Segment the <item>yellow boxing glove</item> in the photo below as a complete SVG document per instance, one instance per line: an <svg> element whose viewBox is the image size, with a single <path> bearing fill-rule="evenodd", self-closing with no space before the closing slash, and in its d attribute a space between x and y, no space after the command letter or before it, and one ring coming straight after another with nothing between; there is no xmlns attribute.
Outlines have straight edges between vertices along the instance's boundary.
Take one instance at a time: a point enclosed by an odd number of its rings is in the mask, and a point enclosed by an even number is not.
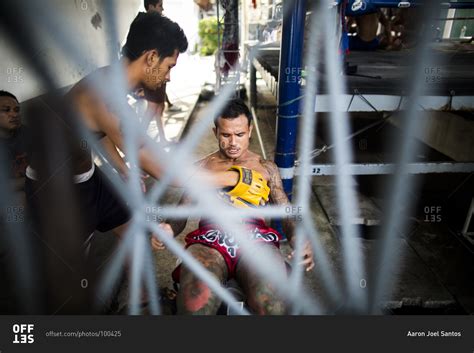
<svg viewBox="0 0 474 353"><path fill-rule="evenodd" d="M239 166L233 166L228 170L233 170L239 172L239 179L237 184L230 190L225 192L224 195L235 207L256 207L264 205L268 202L269 198L270 189L261 173L250 169Z"/></svg>

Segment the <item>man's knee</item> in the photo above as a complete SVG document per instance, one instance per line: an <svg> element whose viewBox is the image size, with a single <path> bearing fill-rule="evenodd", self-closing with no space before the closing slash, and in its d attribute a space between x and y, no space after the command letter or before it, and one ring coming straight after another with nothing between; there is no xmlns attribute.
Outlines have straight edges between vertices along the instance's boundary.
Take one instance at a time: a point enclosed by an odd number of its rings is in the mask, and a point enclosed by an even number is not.
<svg viewBox="0 0 474 353"><path fill-rule="evenodd" d="M273 289L266 285L255 289L255 292L250 295L249 296L247 301L249 306L254 313L258 315L283 315L287 313L287 309L285 303L282 298L277 295Z"/></svg>
<svg viewBox="0 0 474 353"><path fill-rule="evenodd" d="M178 314L210 315L215 314L220 304L220 301L214 294L206 283L198 278L188 270L184 270L181 276L180 289L178 296Z"/></svg>
<svg viewBox="0 0 474 353"><path fill-rule="evenodd" d="M247 295L247 303L253 313L260 315L281 315L286 314L287 310L285 302L277 292L276 288L254 270L249 260L247 260L247 256L254 256L251 252L241 259L240 264L237 270L237 276ZM264 245L261 247L256 247L255 250L259 249L267 251L267 256L273 256L274 262L272 270L278 273L286 274L286 268L284 260L281 255L279 248L272 246Z"/></svg>
<svg viewBox="0 0 474 353"><path fill-rule="evenodd" d="M183 266L180 278L180 290L178 296L178 314L212 315L216 313L221 302L219 298L213 293L207 283L198 278L190 268ZM224 260L217 250L197 244L189 247L189 251L197 261L216 277L217 281L222 283L227 276L227 271L226 264Z"/></svg>

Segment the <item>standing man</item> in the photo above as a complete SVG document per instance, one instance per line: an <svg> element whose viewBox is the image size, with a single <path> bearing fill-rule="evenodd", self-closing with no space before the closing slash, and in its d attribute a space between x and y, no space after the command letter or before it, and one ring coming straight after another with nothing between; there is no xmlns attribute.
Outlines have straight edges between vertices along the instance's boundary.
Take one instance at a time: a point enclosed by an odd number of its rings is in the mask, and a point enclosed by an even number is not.
<svg viewBox="0 0 474 353"><path fill-rule="evenodd" d="M111 66L99 69L75 84L61 100L55 99L52 104L46 99L41 100L36 107L53 125L47 128L50 132L57 128L58 134L63 134L70 145L71 157L67 163L72 167L74 186L79 203L83 226L82 233L87 236L97 229L103 232L113 230L119 235L123 233L130 217L130 213L93 162L90 150L77 135L77 127L73 117L99 140L107 141L106 145L112 161L120 161L116 148L124 151L124 138L119 118L112 103L115 98L107 90L107 82L114 82L113 75L117 73ZM181 28L175 23L161 15L152 13L141 16L132 23L123 52L123 59L118 63L126 81L127 88L133 90L144 88L154 91L160 88L164 82L169 80L171 68L175 66L179 55L187 49L187 40ZM35 149L27 171L26 190L28 200L34 215L42 209L41 194L48 191L41 179L55 178L54 171L41 175L41 168L50 156L44 154L51 152ZM155 178L160 177L162 169L148 148L142 146L139 150L139 161L141 169ZM121 174L127 174L124 162L118 164ZM135 120L133 110L125 114ZM43 101L50 103L48 107L44 107ZM122 108L127 110L127 105L123 103ZM34 217L38 220L46 217ZM76 136L71 136L74 130ZM54 119L57 115L61 119ZM41 120L38 116L37 123Z"/></svg>
<svg viewBox="0 0 474 353"><path fill-rule="evenodd" d="M156 12L160 14L161 15L164 10L163 1L164 0L144 0L144 6L146 11L149 12Z"/></svg>
<svg viewBox="0 0 474 353"><path fill-rule="evenodd" d="M170 80L170 71L176 64L179 54L187 49L187 40L181 28L175 23L167 18L156 13L149 13L137 17L131 26L123 52L123 59L118 63L123 71L129 91L144 88L153 91L161 88L164 82ZM99 140L106 138L113 148L108 151L113 151L115 147L124 152L124 138L120 120L111 101L116 98L106 91L108 89L107 82L113 80L114 71L110 66L99 69L74 85L61 102L59 110L51 113L52 104L45 108L47 114L65 118L52 120L65 135L69 136L74 126L65 126L64 121L71 123L70 115L75 116L83 126ZM80 198L92 203L83 208L87 221L86 235L97 229L104 231L115 229L119 230L128 223L129 213L117 198L114 191L108 186L101 172L94 165L89 150L76 135L76 139L67 139L73 144L72 159L67 160L73 169L75 184L79 190ZM38 174L41 164L49 159L35 150L31 163L27 169L27 192L33 205L42 189ZM138 155L140 168L154 178L159 178L162 173L161 165L148 147L141 143ZM217 186L234 186L238 181L238 172L228 171L208 178ZM132 109L124 114L137 122ZM100 193L99 202L95 202L98 193ZM121 108L126 109L129 105L123 104ZM123 168L122 173L126 174L127 170ZM39 103L44 106L44 99ZM55 177L49 175L41 177Z"/></svg>
<svg viewBox="0 0 474 353"><path fill-rule="evenodd" d="M168 105L168 109L171 111L180 111L180 107L175 107L170 101L166 91L166 81L160 88L154 91L149 90L145 88L140 94L147 102L147 106L145 114L147 121L155 120L159 133L160 141L165 142L167 141L165 131L164 117L165 101ZM147 13L155 12L161 15L164 11L163 0L144 0L144 6Z"/></svg>
<svg viewBox="0 0 474 353"><path fill-rule="evenodd" d="M224 232L219 226L201 218L198 229L188 234L185 239L187 250L222 283L234 278L239 282L247 297L247 304L255 314L284 314L287 309L283 300L279 297L271 284L262 280L256 272L249 264L245 257L258 256L259 246L267 246L279 265L272 270L286 274L286 266L279 249L280 233L266 225L262 218L244 220L244 226L255 247L250 253L241 253L237 242L231 234ZM283 189L278 167L271 161L262 159L259 155L249 150L249 141L253 130L251 112L242 100L237 99L229 102L220 116L215 121L214 132L219 144L219 149L198 162L199 166L213 173L217 173L232 168L243 171L243 175L247 174L246 168L258 171L268 182L270 202L277 205L288 205L289 201ZM180 289L178 295L178 314L216 314L221 301L200 278L185 266L179 266L173 273L174 280L180 282ZM264 206L268 200L268 192L259 191L251 187L219 192L223 199L235 207L255 207ZM308 272L314 267L312 251L309 242L305 243L301 262ZM284 218L283 223L285 233L291 246L295 246L294 221ZM169 222L177 236L186 226L186 220ZM190 199L186 195L181 199L181 204L191 203Z"/></svg>

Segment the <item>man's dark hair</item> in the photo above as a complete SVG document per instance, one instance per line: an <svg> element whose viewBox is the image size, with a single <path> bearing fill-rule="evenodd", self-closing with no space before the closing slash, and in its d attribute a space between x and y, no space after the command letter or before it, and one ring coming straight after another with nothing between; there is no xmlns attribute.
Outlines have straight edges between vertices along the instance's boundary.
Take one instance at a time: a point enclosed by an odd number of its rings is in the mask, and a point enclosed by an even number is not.
<svg viewBox="0 0 474 353"><path fill-rule="evenodd" d="M15 99L19 104L19 102L16 96L15 97L12 93L2 90L0 90L0 97L9 97Z"/></svg>
<svg viewBox="0 0 474 353"><path fill-rule="evenodd" d="M242 113L246 117L248 121L249 127L252 121L252 116L249 109L243 100L239 98L237 98L229 101L226 105L222 112L214 121L215 127L218 127L218 118L229 119L233 119L238 118Z"/></svg>
<svg viewBox="0 0 474 353"><path fill-rule="evenodd" d="M156 49L159 55L162 59L173 55L175 50L182 53L188 48L188 42L184 33L180 26L166 17L154 12L149 13L140 13L131 24L126 43L122 49L122 55L133 61L137 59L146 51Z"/></svg>
<svg viewBox="0 0 474 353"><path fill-rule="evenodd" d="M145 10L149 11L148 10L148 7L151 5L155 6L160 2L162 2L162 0L144 0L144 4Z"/></svg>

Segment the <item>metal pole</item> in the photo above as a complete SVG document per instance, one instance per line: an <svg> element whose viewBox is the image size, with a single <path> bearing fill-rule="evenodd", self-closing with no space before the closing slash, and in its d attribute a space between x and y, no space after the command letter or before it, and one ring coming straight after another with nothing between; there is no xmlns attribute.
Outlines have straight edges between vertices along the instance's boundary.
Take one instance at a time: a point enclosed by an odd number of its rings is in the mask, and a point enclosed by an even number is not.
<svg viewBox="0 0 474 353"><path fill-rule="evenodd" d="M249 62L250 68L250 106L255 109L257 109L257 88L256 79L257 81L256 72L256 68L255 68L253 55L249 54L250 58Z"/></svg>
<svg viewBox="0 0 474 353"><path fill-rule="evenodd" d="M474 213L474 198L472 198L468 213L467 215L463 229L461 233L466 237L468 236L468 231L472 216Z"/></svg>
<svg viewBox="0 0 474 353"><path fill-rule="evenodd" d="M263 158L266 160L267 158L267 156L264 145L260 130L258 120L254 107L250 106L252 107L250 108L253 120L253 122L257 135Z"/></svg>
<svg viewBox="0 0 474 353"><path fill-rule="evenodd" d="M285 16L283 20L282 39L280 55L279 82L278 109L277 132L277 144L276 148L275 161L279 168L283 182L284 190L291 200L293 186L294 166L296 151L296 144L298 117L300 114L300 101L296 99L300 96L300 84L303 47L306 0L284 1L283 3Z"/></svg>
<svg viewBox="0 0 474 353"><path fill-rule="evenodd" d="M219 14L220 0L217 0L216 3L217 25L217 49L215 61L215 65L216 83L215 92L218 93L220 92L221 84L220 66L221 60L222 49L221 46L221 24Z"/></svg>

